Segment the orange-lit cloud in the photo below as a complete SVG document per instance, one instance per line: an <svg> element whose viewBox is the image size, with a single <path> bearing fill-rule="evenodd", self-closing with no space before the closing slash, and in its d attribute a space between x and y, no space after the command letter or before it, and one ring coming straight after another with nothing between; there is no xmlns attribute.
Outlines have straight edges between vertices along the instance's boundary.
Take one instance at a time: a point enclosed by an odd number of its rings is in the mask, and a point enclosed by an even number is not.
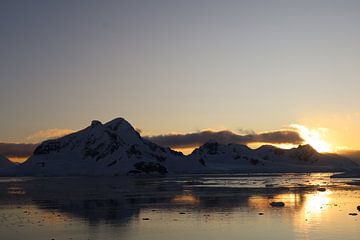
<svg viewBox="0 0 360 240"><path fill-rule="evenodd" d="M319 152L334 152L335 150L333 146L325 140L326 136L329 131L329 129L325 128L317 128L311 129L303 125L299 124L292 124L289 126L295 129L296 129L305 142L303 143L308 144L309 144L315 149Z"/></svg>
<svg viewBox="0 0 360 240"><path fill-rule="evenodd" d="M32 154L37 145L38 144L25 144L7 143L0 143L0 155L10 158L13 160L14 158L18 159L22 159L26 158Z"/></svg>
<svg viewBox="0 0 360 240"><path fill-rule="evenodd" d="M178 134L168 134L155 136L145 137L148 139L160 145L175 148L187 148L196 147L201 145L209 141L215 141L223 144L234 143L240 144L259 143L282 144L300 144L304 142L304 141L296 130L292 129L288 130L280 130L257 133L253 133L245 135L241 135L233 132L229 130L223 130L219 131L205 130L201 131L192 133Z"/></svg>
<svg viewBox="0 0 360 240"><path fill-rule="evenodd" d="M36 132L26 137L19 143L0 143L0 155L5 156L16 162L22 162L31 155L39 143L46 140L58 138L74 132L74 130L66 129L50 129L48 130L44 130Z"/></svg>
<svg viewBox="0 0 360 240"><path fill-rule="evenodd" d="M72 133L76 131L69 129L49 129L47 130L42 130L34 133L26 137L25 142L28 143L38 143L43 141L46 140L58 138Z"/></svg>
<svg viewBox="0 0 360 240"><path fill-rule="evenodd" d="M301 119L297 122L304 126L306 126L311 129L322 129L326 128L326 131L320 131L321 138L327 142L331 145L333 151L340 152L344 150L353 150L360 149L360 112L355 112L353 113L315 113Z"/></svg>

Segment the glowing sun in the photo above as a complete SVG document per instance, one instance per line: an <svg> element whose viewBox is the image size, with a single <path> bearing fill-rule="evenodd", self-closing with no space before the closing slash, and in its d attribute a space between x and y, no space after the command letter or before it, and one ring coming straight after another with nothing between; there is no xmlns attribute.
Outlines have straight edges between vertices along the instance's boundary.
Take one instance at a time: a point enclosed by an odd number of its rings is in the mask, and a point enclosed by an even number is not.
<svg viewBox="0 0 360 240"><path fill-rule="evenodd" d="M319 152L334 152L333 147L327 142L323 139L328 129L324 128L310 129L305 126L298 124L292 124L290 126L298 130L299 134L303 138L305 142L303 143L311 145L313 148Z"/></svg>

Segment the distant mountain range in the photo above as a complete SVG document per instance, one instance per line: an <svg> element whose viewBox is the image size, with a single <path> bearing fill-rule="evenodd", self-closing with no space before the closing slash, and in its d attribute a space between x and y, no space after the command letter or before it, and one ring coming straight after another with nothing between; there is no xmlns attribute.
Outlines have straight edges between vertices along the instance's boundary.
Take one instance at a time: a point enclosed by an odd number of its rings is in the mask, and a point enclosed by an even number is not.
<svg viewBox="0 0 360 240"><path fill-rule="evenodd" d="M232 144L221 144L210 141L197 149L190 155L186 156L169 148L164 148L141 137L139 133L123 118L118 118L104 124L98 121L92 121L91 125L84 129L58 139L45 141L36 148L32 156L22 164L5 166L0 171L0 175L5 176L105 176L151 174L161 175L169 173L210 173L243 172L303 172L326 171L345 171L357 168L358 164L347 158L333 154L320 154L309 145L305 145L288 150L277 148L273 146L263 146L257 149L250 149L246 145Z"/></svg>
<svg viewBox="0 0 360 240"><path fill-rule="evenodd" d="M323 154L319 153L309 145L301 145L296 148L290 149L283 149L268 145L264 145L257 149L251 149L245 145L231 144L219 144L215 142L208 142L193 152L189 157L195 160L197 159L210 169L215 171L248 172L298 172L331 171L344 171L358 167L358 164L347 158L334 154Z"/></svg>

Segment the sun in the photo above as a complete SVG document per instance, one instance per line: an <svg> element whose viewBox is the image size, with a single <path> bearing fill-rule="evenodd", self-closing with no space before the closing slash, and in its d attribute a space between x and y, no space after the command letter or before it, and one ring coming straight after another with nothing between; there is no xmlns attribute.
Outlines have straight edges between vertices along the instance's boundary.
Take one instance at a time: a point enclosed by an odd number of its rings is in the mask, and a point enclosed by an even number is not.
<svg viewBox="0 0 360 240"><path fill-rule="evenodd" d="M332 146L327 142L323 139L328 129L324 128L310 129L305 126L298 124L291 124L290 126L293 128L297 129L300 135L304 140L305 142L303 143L311 145L316 151L321 152L334 152L334 150Z"/></svg>

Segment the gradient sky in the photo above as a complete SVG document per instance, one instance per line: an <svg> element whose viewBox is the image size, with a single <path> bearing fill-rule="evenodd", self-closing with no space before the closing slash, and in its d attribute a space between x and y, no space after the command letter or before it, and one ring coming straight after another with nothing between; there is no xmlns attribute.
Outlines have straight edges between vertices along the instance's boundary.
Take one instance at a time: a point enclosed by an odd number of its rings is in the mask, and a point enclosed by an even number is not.
<svg viewBox="0 0 360 240"><path fill-rule="evenodd" d="M76 1L19 1L0 1L0 142L24 142L35 133L49 129L79 129L87 126L92 118L106 121L121 115L148 135L163 134L171 132L191 132L203 129L250 129L258 132L283 128L293 124L301 124L310 128L325 129L328 141L339 147L360 149L360 30L360 1L303 0L299 1L182 0Z"/></svg>

